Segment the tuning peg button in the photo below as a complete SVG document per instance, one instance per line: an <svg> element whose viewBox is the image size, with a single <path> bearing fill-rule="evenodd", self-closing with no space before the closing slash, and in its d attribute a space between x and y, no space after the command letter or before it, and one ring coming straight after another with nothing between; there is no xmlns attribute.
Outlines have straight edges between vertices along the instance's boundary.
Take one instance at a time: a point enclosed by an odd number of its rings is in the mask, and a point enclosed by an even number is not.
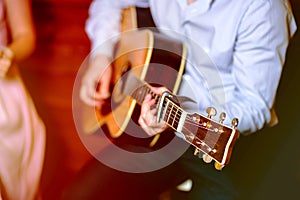
<svg viewBox="0 0 300 200"><path fill-rule="evenodd" d="M232 121L232 127L235 128L237 127L239 122L237 118L234 118Z"/></svg>
<svg viewBox="0 0 300 200"><path fill-rule="evenodd" d="M226 113L224 112L222 112L219 117L219 122L222 123L223 123L226 117Z"/></svg>
<svg viewBox="0 0 300 200"><path fill-rule="evenodd" d="M207 113L209 118L211 118L211 117L216 115L217 113L216 109L213 107L208 107L206 110Z"/></svg>
<svg viewBox="0 0 300 200"><path fill-rule="evenodd" d="M212 157L207 154L204 154L202 158L205 163L210 163L212 161Z"/></svg>
<svg viewBox="0 0 300 200"><path fill-rule="evenodd" d="M195 148L194 153L195 156L198 156L200 151L198 148Z"/></svg>
<svg viewBox="0 0 300 200"><path fill-rule="evenodd" d="M219 162L215 162L214 165L217 170L222 170L224 166L225 165L220 164Z"/></svg>

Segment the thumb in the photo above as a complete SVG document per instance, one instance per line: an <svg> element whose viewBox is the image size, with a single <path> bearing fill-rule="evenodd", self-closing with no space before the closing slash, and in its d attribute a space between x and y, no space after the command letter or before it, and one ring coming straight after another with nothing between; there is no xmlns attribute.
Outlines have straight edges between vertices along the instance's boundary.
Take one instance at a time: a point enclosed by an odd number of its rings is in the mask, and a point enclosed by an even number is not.
<svg viewBox="0 0 300 200"><path fill-rule="evenodd" d="M111 72L111 70L109 69L107 69L104 73L100 81L100 84L98 92L99 92L99 93L102 97L103 98L108 98L110 95L110 89L111 75L112 77Z"/></svg>

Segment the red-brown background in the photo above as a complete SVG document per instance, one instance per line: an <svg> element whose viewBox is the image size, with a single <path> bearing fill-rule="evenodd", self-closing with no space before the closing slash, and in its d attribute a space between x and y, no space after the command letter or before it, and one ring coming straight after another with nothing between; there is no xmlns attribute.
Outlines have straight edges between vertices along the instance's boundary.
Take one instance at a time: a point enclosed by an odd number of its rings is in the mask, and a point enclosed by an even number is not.
<svg viewBox="0 0 300 200"><path fill-rule="evenodd" d="M44 168L41 183L43 199L58 199L62 190L72 179L90 156L82 144L76 132L72 116L72 91L76 73L85 57L89 52L89 41L84 31L84 26L88 13L88 6L92 0L33 0L33 10L38 36L38 44L34 55L22 64L21 69L25 82L34 100L47 129L47 143ZM241 141L233 153L232 164L236 164L241 179L245 179L242 184L247 184L252 181L252 185L245 188L245 194L251 194L257 199L275 198L276 199L297 194L300 187L300 173L299 144L300 138L299 127L297 118L299 109L299 58L299 36L297 35L293 41L279 91L277 105L281 121L280 125L267 133L249 137L248 142ZM299 0L292 0L295 16L299 17L300 9L300 4ZM245 142L249 150L244 154L244 158L238 158L240 149L245 151L245 147L240 147ZM238 162L243 163L239 167Z"/></svg>

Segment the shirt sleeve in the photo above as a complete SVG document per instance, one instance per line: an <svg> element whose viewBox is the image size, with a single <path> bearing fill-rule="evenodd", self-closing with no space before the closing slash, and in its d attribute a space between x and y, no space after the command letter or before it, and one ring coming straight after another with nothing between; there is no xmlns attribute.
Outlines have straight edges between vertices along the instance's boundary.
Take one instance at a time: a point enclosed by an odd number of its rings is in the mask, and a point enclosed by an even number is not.
<svg viewBox="0 0 300 200"><path fill-rule="evenodd" d="M285 55L289 40L297 29L291 12L288 6L281 1L271 1L257 0L252 3L247 10L240 24L235 45L233 61L232 76L236 86L233 93L233 99L226 104L226 110L232 116L237 116L241 122L238 127L244 135L259 130L271 120L271 110L273 106L276 92L280 79L285 60Z"/></svg>
<svg viewBox="0 0 300 200"><path fill-rule="evenodd" d="M122 9L127 7L136 5L139 6L147 6L148 0L104 0L94 0L91 4L89 10L89 16L87 20L85 29L88 36L91 42L91 52L92 56L96 54L103 54L111 57L113 53L113 49L114 45L118 39L119 35Z"/></svg>

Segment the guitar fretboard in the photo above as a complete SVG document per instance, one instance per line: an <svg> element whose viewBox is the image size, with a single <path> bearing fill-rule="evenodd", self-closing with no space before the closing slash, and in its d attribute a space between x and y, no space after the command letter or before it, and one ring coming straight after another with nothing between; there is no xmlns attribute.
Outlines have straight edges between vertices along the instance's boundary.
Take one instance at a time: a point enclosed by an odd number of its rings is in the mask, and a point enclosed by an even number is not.
<svg viewBox="0 0 300 200"><path fill-rule="evenodd" d="M161 118L162 119L172 128L176 130L177 130L178 125L180 120L181 115L183 111L181 108L172 101L166 98L164 100L162 109L163 111ZM131 96L133 98L137 101L137 103L141 105L145 98L147 94L150 94L155 101L156 101L156 106L161 96L156 94L155 93L151 91L151 89L149 85L145 84L134 91Z"/></svg>
<svg viewBox="0 0 300 200"><path fill-rule="evenodd" d="M144 85L140 87L135 90L134 91L131 95L131 97L137 101L137 103L141 105L143 102L146 96L146 95L150 94L152 97L153 98L155 99L156 103L159 101L160 95L158 95L151 91L151 90L150 86L149 86L145 84L146 85Z"/></svg>
<svg viewBox="0 0 300 200"><path fill-rule="evenodd" d="M165 122L171 127L175 130L177 130L183 111L179 106L172 101L168 99L165 99L165 102L163 104L163 111L164 109L163 117L162 117Z"/></svg>

